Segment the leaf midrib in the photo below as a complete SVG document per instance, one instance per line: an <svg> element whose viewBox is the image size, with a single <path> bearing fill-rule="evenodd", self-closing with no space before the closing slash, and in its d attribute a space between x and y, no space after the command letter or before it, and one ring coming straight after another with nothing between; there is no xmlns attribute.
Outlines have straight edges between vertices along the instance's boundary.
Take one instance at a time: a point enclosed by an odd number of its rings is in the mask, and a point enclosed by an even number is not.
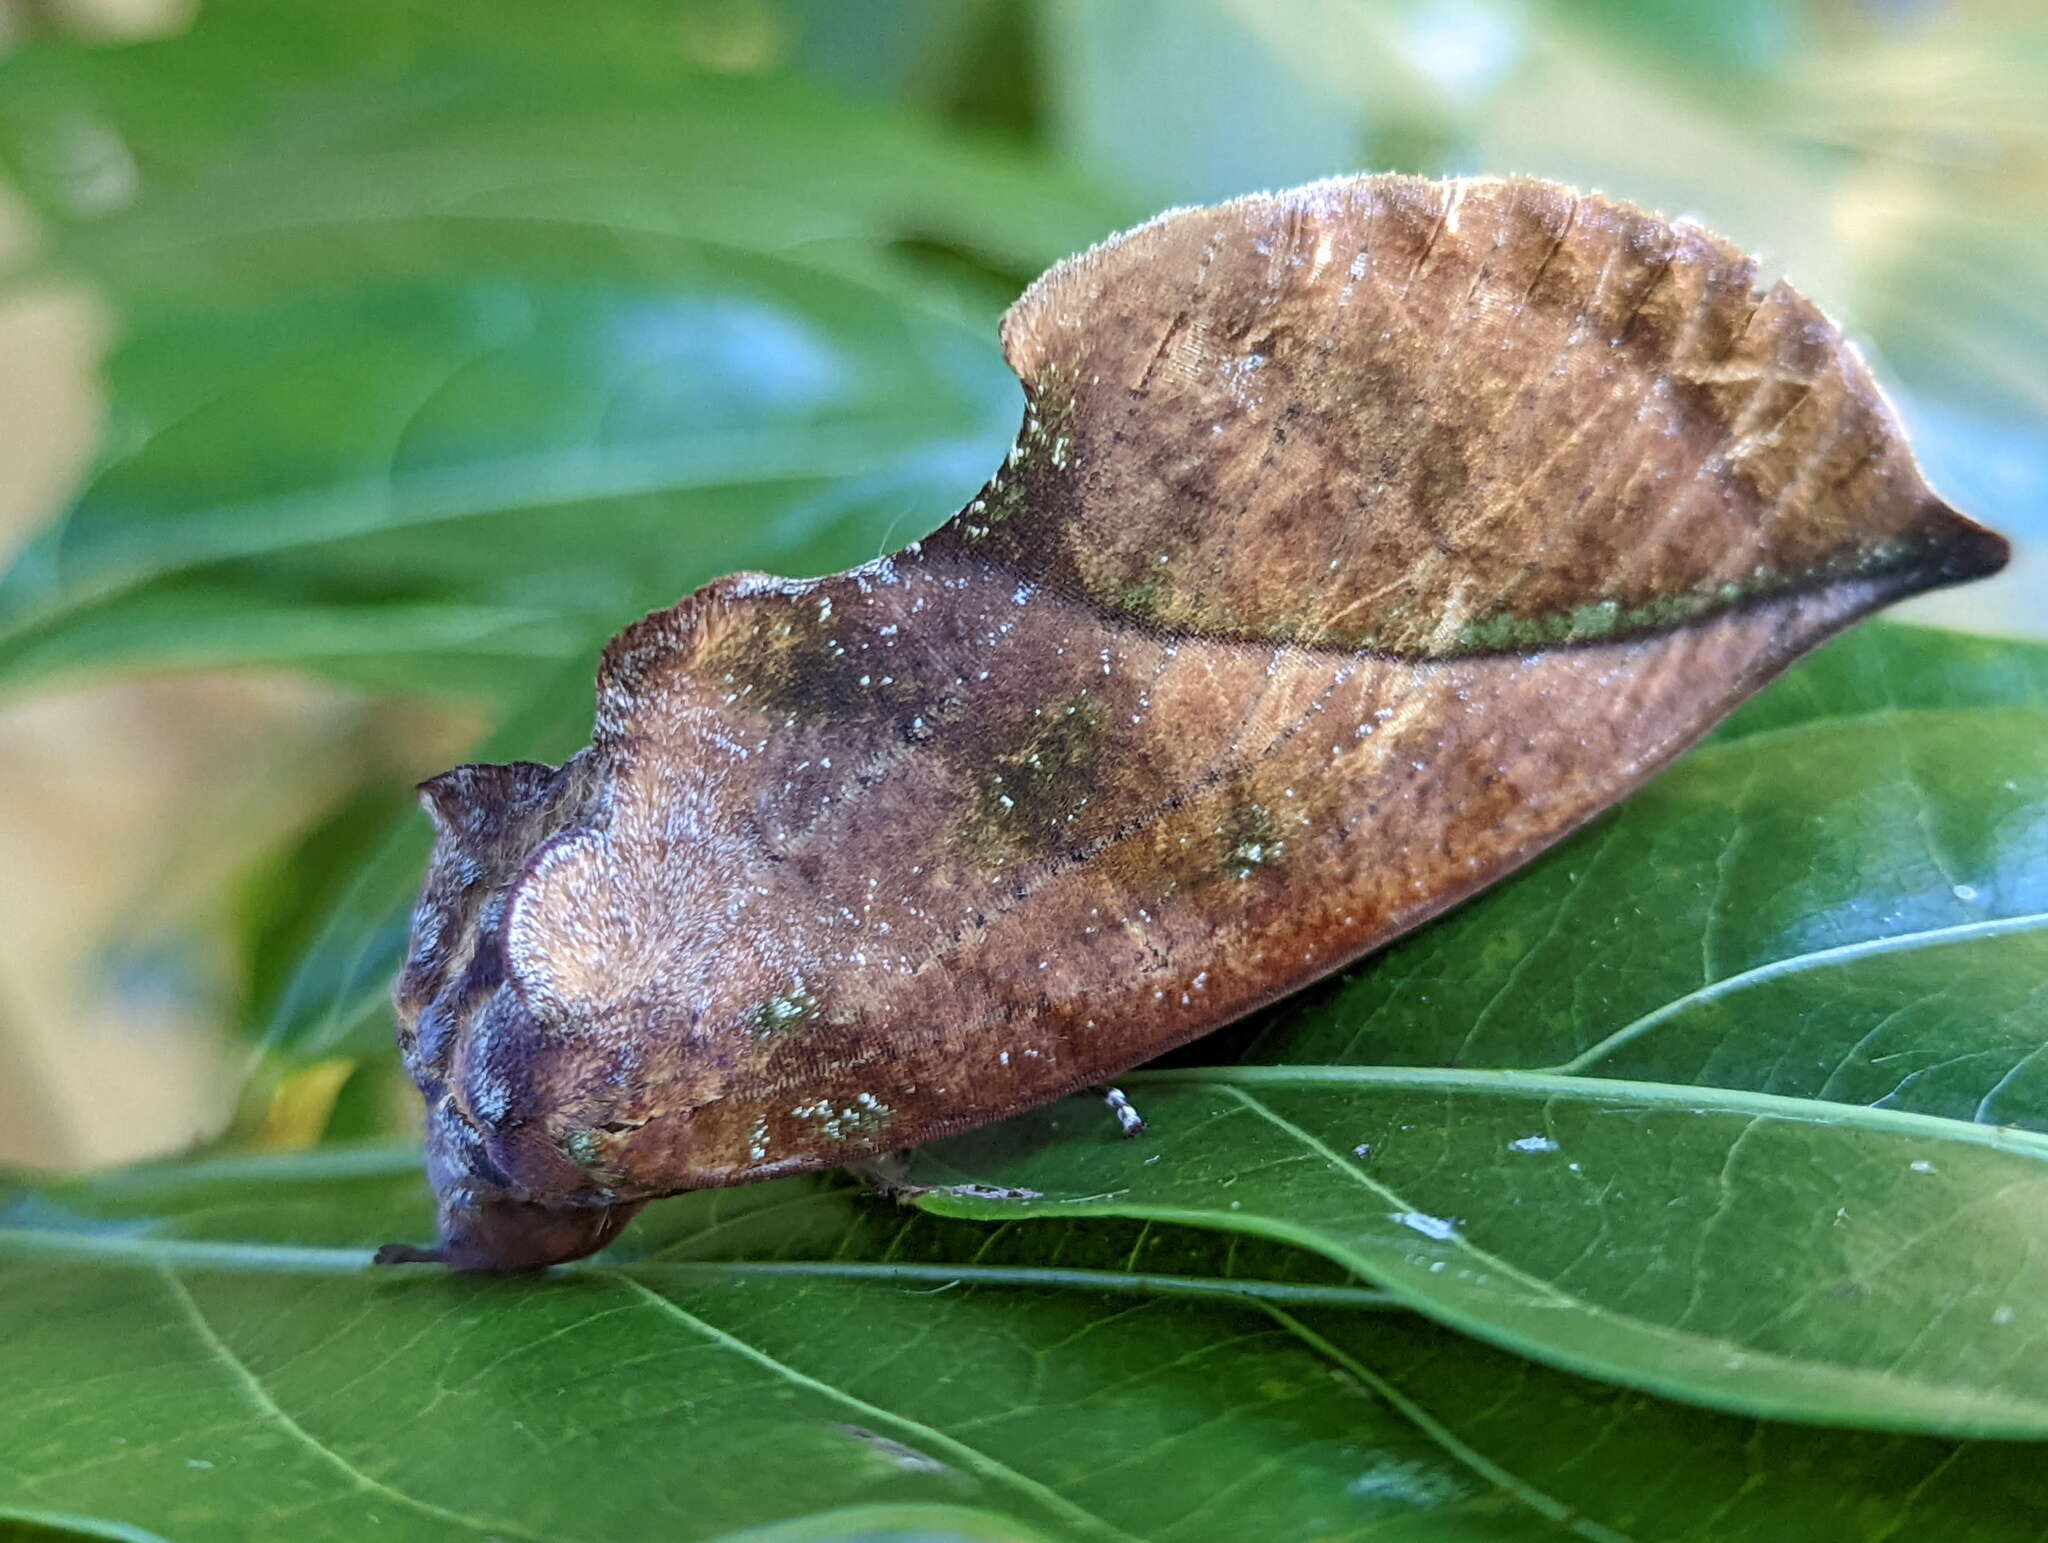
<svg viewBox="0 0 2048 1543"><path fill-rule="evenodd" d="M654 1258L566 1265L550 1273L565 1277L590 1276L729 1282L775 1276L935 1287L1072 1289L1115 1295L1215 1298L1353 1310L1404 1310L1405 1305L1389 1294L1370 1287L1065 1267L832 1260L701 1261ZM162 1237L51 1228L0 1226L0 1253L11 1248L27 1256L85 1258L109 1264L322 1276L366 1275L372 1271L370 1248L320 1247Z"/></svg>
<svg viewBox="0 0 2048 1543"><path fill-rule="evenodd" d="M1177 1082L1250 1086L1271 1085L1411 1087L1440 1091L1504 1093L1527 1097L1568 1098L1785 1120L1798 1123L1849 1126L1985 1147L2048 1162L2048 1135L2016 1127L1983 1125L1917 1112L1735 1088L1579 1076L1552 1069L1477 1069L1407 1066L1317 1065L1244 1065L1136 1070L1119 1077L1120 1084L1169 1085Z"/></svg>
<svg viewBox="0 0 2048 1543"><path fill-rule="evenodd" d="M1566 1061L1531 1070L1559 1074L1580 1074L1610 1054L1656 1029L1691 1007L1704 1004L1770 981L1872 957L2048 929L2048 912L2034 912L1868 938L1830 948L1785 956L1712 980L1641 1015Z"/></svg>

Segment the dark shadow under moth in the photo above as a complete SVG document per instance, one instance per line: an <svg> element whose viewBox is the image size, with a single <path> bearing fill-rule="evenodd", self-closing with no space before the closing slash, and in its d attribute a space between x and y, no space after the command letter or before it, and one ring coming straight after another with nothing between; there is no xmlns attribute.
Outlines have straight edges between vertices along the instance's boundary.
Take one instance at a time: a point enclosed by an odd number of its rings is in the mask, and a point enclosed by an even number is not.
<svg viewBox="0 0 2048 1543"><path fill-rule="evenodd" d="M1357 959L1507 874L1645 780L1805 649L1891 600L1998 569L2006 545L1931 494L1869 372L1821 313L1784 283L1758 291L1755 262L1701 229L1539 181L1352 178L1165 216L1052 269L1005 316L1001 340L1027 396L1018 443L983 492L930 539L818 581L735 574L626 629L603 654L592 745L563 765L460 766L421 789L439 833L396 995L402 1050L425 1099L440 1246L384 1253L476 1270L534 1268L601 1248L648 1199L864 1160L997 1120L1112 1077Z"/></svg>

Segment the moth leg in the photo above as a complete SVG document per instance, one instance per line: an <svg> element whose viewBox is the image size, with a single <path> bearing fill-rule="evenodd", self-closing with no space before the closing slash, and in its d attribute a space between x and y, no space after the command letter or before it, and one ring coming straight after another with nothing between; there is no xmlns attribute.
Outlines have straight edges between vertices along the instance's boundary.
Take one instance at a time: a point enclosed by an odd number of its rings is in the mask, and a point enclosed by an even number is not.
<svg viewBox="0 0 2048 1543"><path fill-rule="evenodd" d="M1103 1085L1092 1090L1101 1096L1117 1120L1122 1134L1127 1138L1142 1134L1147 1127L1144 1119L1122 1090L1113 1086Z"/></svg>
<svg viewBox="0 0 2048 1543"><path fill-rule="evenodd" d="M907 1178L911 1150L903 1149L844 1165L846 1171L862 1183L869 1193L907 1203L930 1191L931 1187L912 1183Z"/></svg>

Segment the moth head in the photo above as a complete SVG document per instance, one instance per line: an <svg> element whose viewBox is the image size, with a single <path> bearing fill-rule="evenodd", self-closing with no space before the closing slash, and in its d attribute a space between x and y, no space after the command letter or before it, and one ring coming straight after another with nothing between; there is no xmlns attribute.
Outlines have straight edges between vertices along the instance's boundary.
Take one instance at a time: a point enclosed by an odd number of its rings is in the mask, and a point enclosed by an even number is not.
<svg viewBox="0 0 2048 1543"><path fill-rule="evenodd" d="M515 1272L536 1269L585 1257L610 1244L639 1208L637 1204L595 1208L562 1207L508 1200L478 1200L462 1194L442 1195L439 1211L440 1243L426 1249L390 1243L377 1251L375 1263L439 1263L463 1272Z"/></svg>
<svg viewBox="0 0 2048 1543"><path fill-rule="evenodd" d="M413 919L408 954L394 993L401 1050L428 1107L427 1166L439 1208L441 1243L435 1250L393 1248L380 1259L435 1258L461 1269L523 1269L579 1257L608 1243L636 1207L613 1196L562 1144L549 1112L592 1104L581 1092L620 1081L600 1048L566 1038L509 975L505 936L509 909L537 854L602 813L602 779L585 756L558 768L532 764L463 766L421 785L421 802L435 823L436 843ZM602 1109L584 1108L589 1125L609 1119Z"/></svg>
<svg viewBox="0 0 2048 1543"><path fill-rule="evenodd" d="M614 1201L599 1193L581 1194L563 1179L563 1159L519 1129L492 1131L473 1118L459 1100L446 1095L430 1112L426 1146L429 1175L436 1196L439 1243L434 1249L419 1250L393 1245L379 1252L378 1262L435 1261L461 1271L522 1271L570 1261L598 1251L612 1241L639 1207L638 1201Z"/></svg>
<svg viewBox="0 0 2048 1543"><path fill-rule="evenodd" d="M413 922L411 947L395 993L401 1048L428 1108L427 1166L439 1209L441 1241L437 1250L387 1249L385 1259L436 1259L461 1269L525 1269L573 1259L606 1245L647 1195L628 1177L635 1135L651 1123L649 1046L676 1045L690 1012L675 992L677 947L696 897L674 891L687 857L640 826L610 773L588 753L559 769L531 765L462 767L422 786L422 801L436 823L437 841ZM654 1131L669 1159L688 1138L688 1121L670 1117ZM674 1092L674 1067L660 1085Z"/></svg>
<svg viewBox="0 0 2048 1543"><path fill-rule="evenodd" d="M638 1208L639 1199L623 1197L609 1185L599 1155L569 1139L570 1133L609 1125L608 1104L579 1095L577 1089L591 1082L592 1058L549 1038L511 986L501 981L455 1041L445 1069L420 1071L419 1082L429 1101L426 1144L428 1177L437 1202L440 1243L433 1251L388 1251L382 1258L433 1258L460 1270L524 1270L572 1260L604 1247Z"/></svg>

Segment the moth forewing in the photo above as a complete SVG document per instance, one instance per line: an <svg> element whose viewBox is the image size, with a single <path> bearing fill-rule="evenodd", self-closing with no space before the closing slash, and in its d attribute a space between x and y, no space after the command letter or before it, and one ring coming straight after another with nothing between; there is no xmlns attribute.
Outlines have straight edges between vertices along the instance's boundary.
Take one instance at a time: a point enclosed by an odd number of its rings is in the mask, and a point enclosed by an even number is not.
<svg viewBox="0 0 2048 1543"><path fill-rule="evenodd" d="M565 768L467 768L433 785L441 832L397 1003L410 1063L429 1105L429 1151L449 1263L524 1268L601 1247L647 1198L870 1159L1095 1086L1365 954L1506 874L1638 785L1805 649L1892 599L1997 569L2006 547L1931 494L1869 372L1826 319L1787 285L1758 292L1754 262L1700 229L1542 182L1355 177L1163 217L1049 271L1007 315L1002 342L1027 396L1018 444L984 489L931 539L820 581L735 575L628 629L605 653L593 745Z"/></svg>

